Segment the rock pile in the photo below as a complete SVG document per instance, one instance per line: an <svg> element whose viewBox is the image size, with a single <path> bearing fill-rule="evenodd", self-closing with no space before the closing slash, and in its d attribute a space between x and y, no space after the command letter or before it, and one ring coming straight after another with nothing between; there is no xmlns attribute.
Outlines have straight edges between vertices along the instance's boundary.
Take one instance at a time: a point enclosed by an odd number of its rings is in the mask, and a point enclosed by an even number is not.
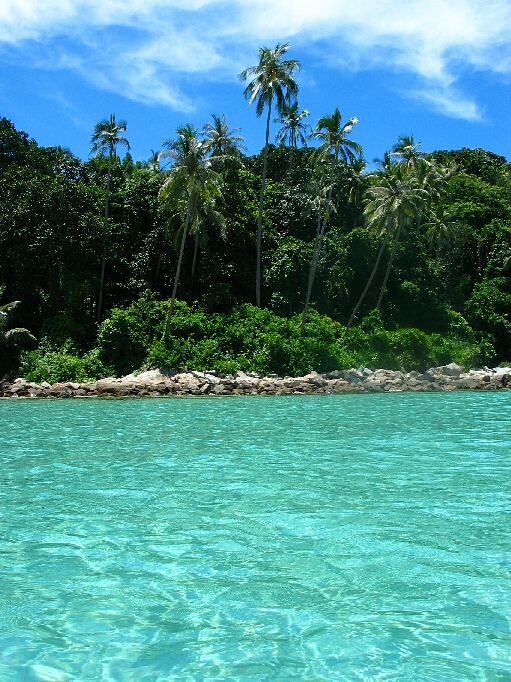
<svg viewBox="0 0 511 682"><path fill-rule="evenodd" d="M11 383L5 380L0 383L0 396L6 398L29 398L44 397L63 398L140 396L145 397L192 395L200 396L239 395L330 394L417 391L449 391L461 389L490 390L511 388L511 367L491 369L485 367L467 372L459 365L452 363L446 366L431 368L424 373L361 369L338 370L322 374L314 372L302 377L281 377L271 374L267 376L253 372L247 374L241 371L231 375L213 371L203 372L160 369L120 378L105 378L92 383L60 383L51 385L45 382L38 384L20 378Z"/></svg>

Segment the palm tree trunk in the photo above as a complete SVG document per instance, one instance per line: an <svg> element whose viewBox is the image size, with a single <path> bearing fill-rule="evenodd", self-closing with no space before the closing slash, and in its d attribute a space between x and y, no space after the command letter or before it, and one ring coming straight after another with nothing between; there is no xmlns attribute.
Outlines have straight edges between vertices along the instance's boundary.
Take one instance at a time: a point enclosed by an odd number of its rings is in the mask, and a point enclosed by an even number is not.
<svg viewBox="0 0 511 682"><path fill-rule="evenodd" d="M108 164L107 180L105 200L104 232L103 237L104 242L103 245L103 251L100 276L97 312L96 321L98 325L101 320L102 305L106 257L106 243L108 232L109 206L109 196L110 190L111 170L112 152L110 149Z"/></svg>
<svg viewBox="0 0 511 682"><path fill-rule="evenodd" d="M302 318L300 332L300 337L303 337L305 324L309 305L312 288L315 275L319 252L318 248L321 228L321 214L318 218L318 222L316 235L314 244L313 255L310 268L307 293Z"/></svg>
<svg viewBox="0 0 511 682"><path fill-rule="evenodd" d="M300 330L300 336L303 336L306 319L314 280L324 235L329 216L329 208L331 201L333 187L331 183L327 201L327 211L324 216L322 226L320 230L321 216L319 218L313 254L309 276L308 288Z"/></svg>
<svg viewBox="0 0 511 682"><path fill-rule="evenodd" d="M382 256L387 244L388 240L388 233L386 233L384 241L381 247L374 267L369 279L363 292L352 313L346 328L346 330L349 330L364 299L370 287L378 269Z"/></svg>
<svg viewBox="0 0 511 682"><path fill-rule="evenodd" d="M267 169L267 162L269 138L269 132L271 115L272 99L270 96L268 111L266 130L266 137L263 160L263 171L260 194L258 219L257 238L257 253L256 276L256 303L257 307L261 308L261 249L262 227L262 219L264 192Z"/></svg>
<svg viewBox="0 0 511 682"><path fill-rule="evenodd" d="M170 333L170 323L173 315L177 290L185 243L190 221L190 209L189 207L187 214L181 242L173 289L171 301L167 316L166 326L164 334L164 341L168 340Z"/></svg>
<svg viewBox="0 0 511 682"><path fill-rule="evenodd" d="M195 235L194 252L191 271L191 282L190 293L192 294L193 292L194 276L196 265L198 250L199 239L198 238L198 233L199 232L195 231Z"/></svg>
<svg viewBox="0 0 511 682"><path fill-rule="evenodd" d="M293 152L296 145L296 139L294 133L294 131L291 132L290 147L291 147L290 152L290 158L289 171L291 171L292 167L293 156Z"/></svg>
<svg viewBox="0 0 511 682"><path fill-rule="evenodd" d="M378 311L380 309L383 297L391 269L395 253L399 239L402 225L399 225L398 229L397 229L390 258L385 277L381 290L377 306Z"/></svg>

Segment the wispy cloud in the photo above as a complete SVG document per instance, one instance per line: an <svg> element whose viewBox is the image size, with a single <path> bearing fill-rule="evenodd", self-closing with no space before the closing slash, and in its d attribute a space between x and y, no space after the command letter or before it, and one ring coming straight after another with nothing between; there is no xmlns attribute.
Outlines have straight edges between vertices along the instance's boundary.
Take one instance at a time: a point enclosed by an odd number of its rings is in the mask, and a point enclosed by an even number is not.
<svg viewBox="0 0 511 682"><path fill-rule="evenodd" d="M468 121L481 121L483 117L480 107L474 102L459 93L453 88L448 87L446 88L435 88L411 91L410 93L403 93L405 97L417 99L427 103L435 110L439 113L452 118L462 119Z"/></svg>
<svg viewBox="0 0 511 682"><path fill-rule="evenodd" d="M41 58L52 61L54 68L71 68L105 88L120 92L134 100L161 103L182 111L189 111L194 103L183 94L182 76L191 73L204 78L235 78L239 69L254 60L256 46L290 40L304 50L320 42L327 47L324 60L342 62L354 70L373 66L398 68L414 74L422 84L411 94L445 115L470 120L480 120L481 113L476 102L456 90L455 83L460 74L472 70L483 70L511 74L511 4L507 0L315 0L143 0L4 0L0 8L0 41L21 53L26 40L37 44ZM66 55L57 47L62 36L68 41Z"/></svg>

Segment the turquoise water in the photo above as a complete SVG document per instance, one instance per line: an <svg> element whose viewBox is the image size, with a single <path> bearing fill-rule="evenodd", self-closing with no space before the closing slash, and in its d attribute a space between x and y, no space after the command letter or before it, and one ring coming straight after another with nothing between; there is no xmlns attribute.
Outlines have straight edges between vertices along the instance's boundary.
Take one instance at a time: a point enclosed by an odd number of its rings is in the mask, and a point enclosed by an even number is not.
<svg viewBox="0 0 511 682"><path fill-rule="evenodd" d="M273 680L511 681L511 392L469 393L130 400L0 401L0 680L55 681Z"/></svg>

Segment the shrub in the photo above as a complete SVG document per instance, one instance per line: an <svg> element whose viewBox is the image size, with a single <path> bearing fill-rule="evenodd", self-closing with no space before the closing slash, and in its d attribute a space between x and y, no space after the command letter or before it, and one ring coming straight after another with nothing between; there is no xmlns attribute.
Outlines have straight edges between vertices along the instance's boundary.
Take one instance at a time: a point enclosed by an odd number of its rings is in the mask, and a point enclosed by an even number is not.
<svg viewBox="0 0 511 682"><path fill-rule="evenodd" d="M44 339L37 350L22 353L20 363L20 373L28 381L40 382L45 381L50 383L65 382L83 382L97 379L102 376L107 376L112 373L111 368L106 367L100 360L96 350L90 352L83 355L77 355L69 340L60 348L51 347Z"/></svg>
<svg viewBox="0 0 511 682"><path fill-rule="evenodd" d="M475 339L474 333L464 318L456 312L449 315L451 333L448 338L414 329L386 330L379 310L372 311L360 324L347 332L341 324L310 310L304 336L300 337L301 314L286 318L248 304L237 306L228 313L209 313L191 308L183 302L177 302L170 328L170 339L162 341L168 302L141 299L125 310L115 309L99 330L97 356L104 365L113 367L117 374L125 374L142 368L167 366L178 369L188 368L200 371L213 370L229 373L239 370L284 375L302 375L314 370L323 372L356 366L422 371L432 366L455 361L467 367L479 364L492 348Z"/></svg>

